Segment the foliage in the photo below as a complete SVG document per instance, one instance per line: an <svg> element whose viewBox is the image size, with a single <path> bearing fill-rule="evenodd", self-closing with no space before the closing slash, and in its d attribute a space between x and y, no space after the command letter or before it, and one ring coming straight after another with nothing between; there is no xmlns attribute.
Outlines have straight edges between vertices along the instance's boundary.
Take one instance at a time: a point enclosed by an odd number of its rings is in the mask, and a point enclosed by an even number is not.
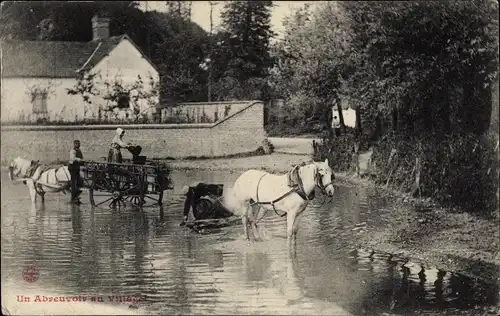
<svg viewBox="0 0 500 316"><path fill-rule="evenodd" d="M457 134L451 135L443 135L429 134L418 136L409 135L403 139L398 139L393 131L382 136L375 145L371 160L372 168L370 176L378 183L382 185L389 185L396 189L422 197L431 197L445 206L458 206L465 210L483 215L491 215L498 209L498 182L500 173L498 156L499 152L498 138L488 134L482 136ZM322 160L328 157L335 171L347 171L353 169L352 158L355 140L352 132L331 140L327 137L314 144L314 160ZM419 187L416 187L417 171L420 166ZM361 150L365 150L368 143L366 139L362 143Z"/></svg>
<svg viewBox="0 0 500 316"><path fill-rule="evenodd" d="M483 133L491 108L491 99L487 97L492 80L497 77L498 41L498 5L491 1L449 1L445 2L382 2L341 2L340 6L345 14L348 27L352 35L347 48L349 58L346 64L353 68L346 80L345 93L357 99L362 108L373 101L380 105L382 111L390 113L394 108L397 112L397 129L417 133L431 129L437 133L441 132L448 133L454 131Z"/></svg>
<svg viewBox="0 0 500 316"><path fill-rule="evenodd" d="M61 84L52 80L48 80L45 84L25 84L27 88L27 92L29 96L31 102L33 102L37 96L41 95L45 98L49 98L50 97L54 94L56 89L56 88Z"/></svg>
<svg viewBox="0 0 500 316"><path fill-rule="evenodd" d="M103 116L109 117L113 112L118 117L118 111L124 110L126 118L136 122L138 122L144 119L144 112L156 106L158 101L159 93L158 81L157 83L151 75L148 79L147 87L139 74L133 83L124 83L122 79L118 76L111 80L102 80L100 73L86 73L81 74L73 88L68 88L66 92L70 95L80 95L85 103L91 108L96 108L93 104L97 99L97 110L99 119ZM127 98L128 109L121 108L119 100L124 97ZM105 100L105 104L101 103Z"/></svg>
<svg viewBox="0 0 500 316"><path fill-rule="evenodd" d="M315 104L305 103L299 106L304 108L299 112L306 113L310 119L320 119L325 129L331 125L331 106L340 103L340 76L343 70L343 53L341 37L343 30L336 27L339 18L336 12L334 3L326 3L322 11L318 10L313 12L310 6L306 5L298 9L285 20L285 39L274 47L274 52L277 59L276 65L273 71L273 95L284 98L289 102L297 95L308 95Z"/></svg>
<svg viewBox="0 0 500 316"><path fill-rule="evenodd" d="M0 19L0 29L3 36L15 39L34 40L87 41L92 40L92 29L91 18L97 13L107 13L112 20L111 34L120 34L127 33L135 42L138 37L144 36L144 28L133 26L145 16L137 7L137 3L133 1L121 1L117 2L107 1L97 2L7 2L2 4L2 15ZM136 41L142 47L143 41ZM127 19L129 23L122 23Z"/></svg>
<svg viewBox="0 0 500 316"><path fill-rule="evenodd" d="M209 39L205 31L195 24L181 16L157 12L149 12L149 16L155 29L162 33L162 37L154 43L154 52L151 57L159 67L162 75L161 88L161 93L162 99L168 99L174 102L206 101L206 85L208 77L206 71L200 66L203 62L206 55Z"/></svg>
<svg viewBox="0 0 500 316"><path fill-rule="evenodd" d="M287 18L285 25L285 40L274 48L278 61L273 73L273 89L276 95L289 100L293 94L305 93L316 96L320 100L312 116L326 118L324 124L328 125L330 107L343 99L349 99L351 106L370 118L361 120L371 122L379 115L384 122L395 112L394 127L400 130L409 129L418 134L423 130L440 129L446 133L459 129L465 132L483 133L488 122L491 103L488 96L490 83L497 77L498 41L498 5L491 1L474 1L470 2L454 1L440 2L431 1L427 2L329 2L318 4L314 10L307 6L300 9Z"/></svg>
<svg viewBox="0 0 500 316"><path fill-rule="evenodd" d="M186 20L190 20L191 19L191 15L192 1L165 1L165 5L168 13L175 15L181 18Z"/></svg>
<svg viewBox="0 0 500 316"><path fill-rule="evenodd" d="M352 162L353 155L357 143L359 146L359 151L363 151L368 149L370 143L368 137L365 135L356 139L355 134L355 129L347 127L346 129L346 133L339 135L332 139L326 134L322 137L320 141L313 143L313 158L317 161L322 161L327 157L335 171L347 171L355 167Z"/></svg>
<svg viewBox="0 0 500 316"><path fill-rule="evenodd" d="M491 145L483 135L489 129L492 107L490 86L498 77L498 4L493 1L450 1L441 2L436 1L398 2L329 2L320 4L313 10L305 6L287 19L285 40L274 48L278 61L272 77L275 93L289 102L298 96L307 95L317 104L312 116L326 118L325 126L329 123L328 113L331 106L345 99L361 118L362 134L358 142L374 145L373 159L376 164L375 179L383 183L390 183L404 190L412 190L417 156L422 163L421 176L422 194L434 197L444 203L454 203L469 209L475 206L480 210L489 210L492 203L488 196L494 196L495 184L485 170L495 173L496 163ZM340 170L348 168L349 152L352 148L351 136L337 137L330 133L315 149L316 155L330 156ZM300 120L311 105L302 101L297 104L303 110L292 112Z"/></svg>
<svg viewBox="0 0 500 316"><path fill-rule="evenodd" d="M269 53L269 43L273 33L270 27L270 20L272 1L232 1L226 3L222 14L222 30L216 37L216 43L213 54L214 65L216 69L213 74L215 83L214 92L218 100L250 99L259 99L264 100L268 99L268 88L267 79L273 61Z"/></svg>
<svg viewBox="0 0 500 316"><path fill-rule="evenodd" d="M497 193L499 172L498 163L498 141L489 135L477 136L472 134L466 135L448 135L440 137L439 135L429 134L422 137L410 137L403 141L399 141L398 150L389 162L390 153L395 146L396 139L393 132L382 137L374 150L371 162L376 165L374 177L378 182L383 184L387 183L389 174L393 174L389 183L395 187L415 194L415 169L416 157L420 158L421 167L420 182L420 194L426 197L431 196L444 205L457 205L464 209L477 213L489 215L498 207Z"/></svg>
<svg viewBox="0 0 500 316"><path fill-rule="evenodd" d="M169 13L151 12L144 12L139 9L136 1L114 1L62 2L51 1L49 2L8 2L2 3L2 14L0 18L0 34L5 38L28 40L88 41L92 40L92 18L95 14L106 15L110 18L110 36L127 34L146 55L150 57L159 70L162 78L161 87L161 95L163 99L173 98L177 101L206 101L205 87L207 78L206 72L198 66L203 59L208 41L208 36L202 28L189 20L184 13L190 6L182 1L182 13L180 17L175 10Z"/></svg>

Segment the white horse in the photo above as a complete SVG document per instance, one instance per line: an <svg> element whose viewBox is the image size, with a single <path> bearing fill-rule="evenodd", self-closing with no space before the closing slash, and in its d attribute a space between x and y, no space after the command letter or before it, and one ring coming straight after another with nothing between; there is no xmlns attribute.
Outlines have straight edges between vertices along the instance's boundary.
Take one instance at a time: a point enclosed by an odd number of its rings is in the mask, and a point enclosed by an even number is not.
<svg viewBox="0 0 500 316"><path fill-rule="evenodd" d="M48 168L43 165L40 165L38 161L28 160L18 157L13 160L9 167L9 177L11 181L22 181L28 186L30 193L32 203L35 204L36 202L37 195L40 195L42 203L44 200L44 196L47 192L52 193L61 192L65 193L69 191L71 179L70 173L67 166L62 166L58 168Z"/></svg>
<svg viewBox="0 0 500 316"><path fill-rule="evenodd" d="M333 183L334 175L327 159L323 162L314 162L293 168L287 175L277 175L259 170L247 170L235 182L230 194L226 196L225 203L235 214L241 216L247 241L250 240L248 225L251 226L255 241L261 239L256 223L271 209L281 216L287 215L287 238L289 250L295 250L298 222L297 217L304 211L308 204L314 197L314 191L317 186L322 192L330 197L334 195L334 188ZM256 207L257 211L252 208Z"/></svg>

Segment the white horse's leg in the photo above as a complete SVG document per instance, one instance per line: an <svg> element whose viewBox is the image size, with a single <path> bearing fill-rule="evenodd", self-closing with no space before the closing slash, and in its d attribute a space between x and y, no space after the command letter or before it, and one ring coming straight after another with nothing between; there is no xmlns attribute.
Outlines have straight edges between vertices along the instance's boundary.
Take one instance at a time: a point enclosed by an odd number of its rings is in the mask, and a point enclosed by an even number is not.
<svg viewBox="0 0 500 316"><path fill-rule="evenodd" d="M291 251L291 253L295 253L294 244L293 242L294 228L296 217L296 212L290 210L287 214L287 239L289 251Z"/></svg>
<svg viewBox="0 0 500 316"><path fill-rule="evenodd" d="M258 226L257 225L264 216L266 214L267 210L257 205L253 207L254 221L254 226L256 237L257 239L261 241L264 240L260 232L260 230Z"/></svg>
<svg viewBox="0 0 500 316"><path fill-rule="evenodd" d="M246 206L246 204L241 206L243 210L242 215L242 222L246 239L249 240L250 240L248 228L248 216L249 208L247 204Z"/></svg>
<svg viewBox="0 0 500 316"><path fill-rule="evenodd" d="M295 216L295 220L294 221L292 230L293 242L294 247L296 250L296 244L297 234L299 222L300 220L298 216Z"/></svg>
<svg viewBox="0 0 500 316"><path fill-rule="evenodd" d="M260 241L262 240L259 232L257 226L257 216L260 209L260 206L256 205L252 206L249 206L249 220L251 227L253 235L255 241Z"/></svg>
<svg viewBox="0 0 500 316"><path fill-rule="evenodd" d="M30 192L30 194L31 200L33 204L37 204L36 203L37 192L36 191L34 182L32 180L28 180L27 179L26 184Z"/></svg>

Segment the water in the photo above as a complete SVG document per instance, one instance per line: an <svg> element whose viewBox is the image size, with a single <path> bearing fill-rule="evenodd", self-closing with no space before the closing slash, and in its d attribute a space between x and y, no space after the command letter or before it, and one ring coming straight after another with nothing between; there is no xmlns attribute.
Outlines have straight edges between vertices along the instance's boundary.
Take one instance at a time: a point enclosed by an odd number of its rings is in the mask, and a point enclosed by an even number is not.
<svg viewBox="0 0 500 316"><path fill-rule="evenodd" d="M183 185L199 180L231 186L238 175L232 172L174 172L175 189L168 192L166 205L162 217L158 208L151 208L142 213L134 210L90 209L85 192L80 207L67 204L70 196L46 194L45 208L31 209L27 188L22 185L13 186L2 173L2 285L23 283L22 268L35 264L40 274L36 283L45 289L68 295L118 295L128 297L140 297L141 312L156 314L301 314L356 315L407 314L453 315L459 311L472 315L478 307L483 308L498 304L498 285L484 283L391 256L353 247L356 237L368 226L385 224L392 206L372 189L352 187L339 187L333 202L322 205L322 196L301 216L298 237L297 259L289 259L286 248L285 219L269 212L260 225L270 240L262 243L249 245L242 239L243 229L240 225L218 229L209 234L197 234L180 225L184 199L178 194Z"/></svg>

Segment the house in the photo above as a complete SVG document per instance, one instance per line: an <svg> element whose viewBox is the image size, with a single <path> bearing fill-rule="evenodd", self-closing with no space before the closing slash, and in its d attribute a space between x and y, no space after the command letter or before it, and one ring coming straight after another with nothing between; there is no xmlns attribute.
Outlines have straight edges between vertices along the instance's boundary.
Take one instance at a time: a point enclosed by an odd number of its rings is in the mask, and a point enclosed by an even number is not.
<svg viewBox="0 0 500 316"><path fill-rule="evenodd" d="M341 105L343 117L344 122L345 126L355 128L356 120L356 112L355 110L351 108L349 99L347 97L343 97L341 100ZM339 128L340 126L340 119L338 113L338 109L337 105L336 105L332 107L332 128Z"/></svg>
<svg viewBox="0 0 500 316"><path fill-rule="evenodd" d="M141 113L158 104L158 94L154 94L155 84L157 90L159 81L159 72L155 66L127 35L110 37L109 25L110 19L96 16L92 19L93 39L87 42L37 41L4 40L0 41L2 66L1 79L1 122L24 121L36 121L40 119L72 121L84 118L97 118L100 107L105 109L114 108L113 117L128 116L133 107L140 108ZM86 81L85 87L91 89L93 94L85 101L82 91L72 94L68 92ZM87 74L95 74L92 80L81 81ZM137 85L139 75L145 83ZM120 109L116 109L117 104Z"/></svg>

